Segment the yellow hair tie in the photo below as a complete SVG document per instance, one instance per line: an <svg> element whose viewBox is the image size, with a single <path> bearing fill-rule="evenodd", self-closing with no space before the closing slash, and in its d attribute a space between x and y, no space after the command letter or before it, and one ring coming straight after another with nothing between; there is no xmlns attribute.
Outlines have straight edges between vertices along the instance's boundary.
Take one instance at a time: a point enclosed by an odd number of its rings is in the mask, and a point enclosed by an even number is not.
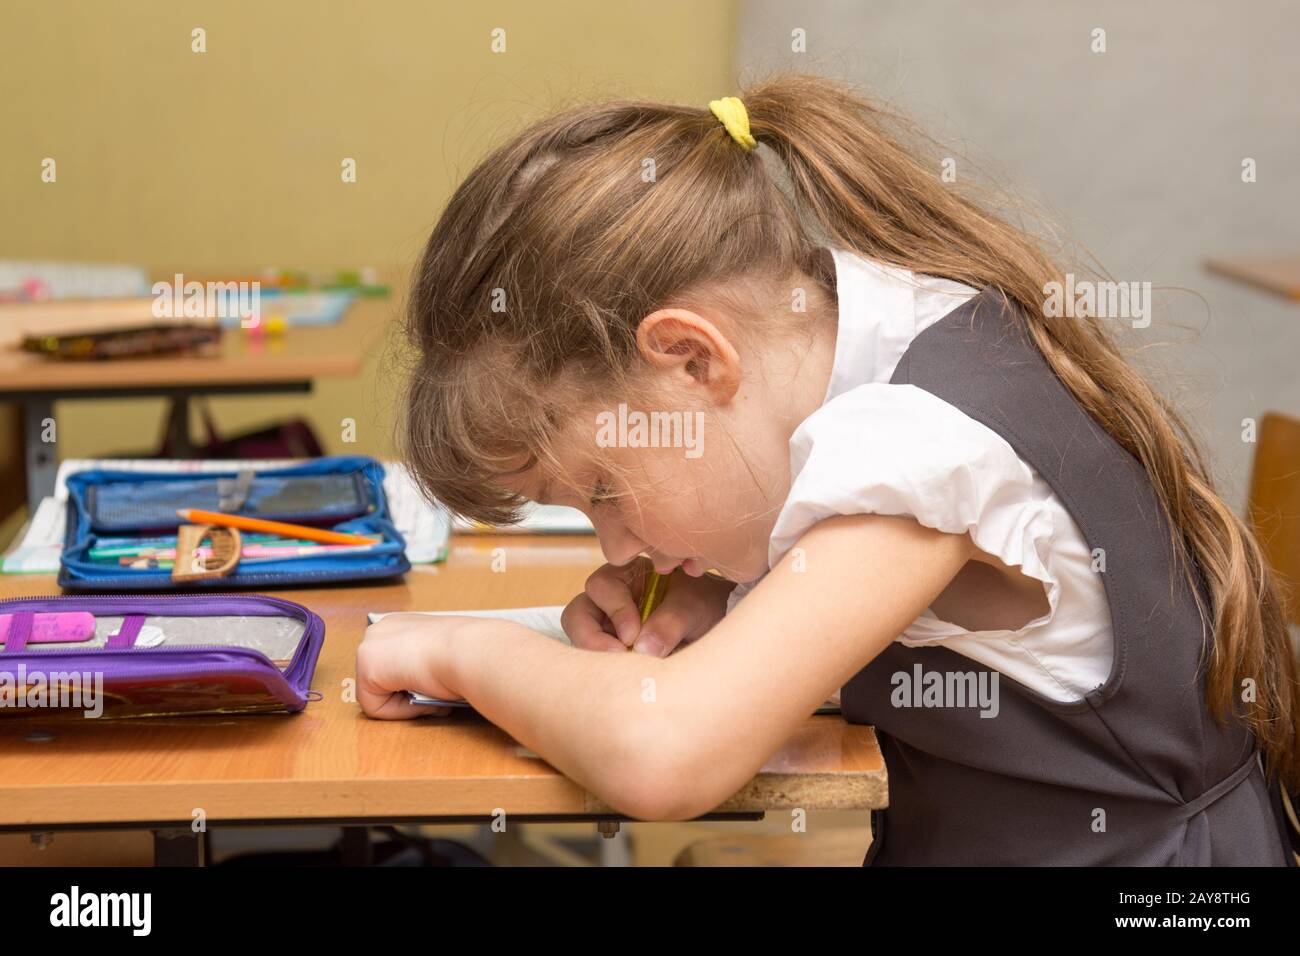
<svg viewBox="0 0 1300 956"><path fill-rule="evenodd" d="M713 114L724 126L734 141L747 151L756 148L757 142L750 132L748 115L745 106L739 98L730 96L709 102L709 107Z"/></svg>

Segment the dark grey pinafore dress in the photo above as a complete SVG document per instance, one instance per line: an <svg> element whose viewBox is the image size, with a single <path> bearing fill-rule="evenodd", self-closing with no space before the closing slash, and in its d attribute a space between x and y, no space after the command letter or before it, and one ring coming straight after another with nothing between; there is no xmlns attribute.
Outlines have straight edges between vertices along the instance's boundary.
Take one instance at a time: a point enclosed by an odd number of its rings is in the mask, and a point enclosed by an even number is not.
<svg viewBox="0 0 1300 956"><path fill-rule="evenodd" d="M1267 785L1252 733L1236 718L1219 727L1205 704L1202 652L1205 631L1190 586L1178 569L1165 517L1142 466L1081 408L1027 336L1012 307L998 291L987 288L917 336L898 364L891 383L916 385L942 399L1001 435L1049 484L1078 524L1090 549L1104 551L1104 581L1115 640L1110 678L1076 703L1055 702L1000 674L998 715L983 718L979 706L894 706L895 674L992 675L989 669L942 646L910 647L894 642L841 690L845 719L876 726L889 775L889 807L874 816L875 838L865 861L872 864L1291 865L1277 785Z"/></svg>

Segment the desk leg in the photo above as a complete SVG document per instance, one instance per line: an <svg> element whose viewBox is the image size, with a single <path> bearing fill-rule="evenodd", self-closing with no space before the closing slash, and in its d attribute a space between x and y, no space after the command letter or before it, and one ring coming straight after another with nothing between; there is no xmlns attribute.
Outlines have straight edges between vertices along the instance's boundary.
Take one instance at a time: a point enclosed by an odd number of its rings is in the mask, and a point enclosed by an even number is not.
<svg viewBox="0 0 1300 956"><path fill-rule="evenodd" d="M601 838L596 845L601 867L629 867L633 865L631 841L628 831L620 826L618 821L602 821L597 825Z"/></svg>
<svg viewBox="0 0 1300 956"><path fill-rule="evenodd" d="M53 495L57 474L57 443L45 443L42 439L47 420L53 420L53 399L40 396L26 396L23 401L25 458L26 462L27 495L29 518L34 516L37 507L44 498Z"/></svg>
<svg viewBox="0 0 1300 956"><path fill-rule="evenodd" d="M152 831L154 840L154 866L169 866L200 867L206 865L208 845L207 832L195 833L186 827L185 829L165 829Z"/></svg>
<svg viewBox="0 0 1300 956"><path fill-rule="evenodd" d="M195 458L197 450L192 442L190 434L190 396L186 394L177 394L170 399L161 447L165 450L165 458Z"/></svg>

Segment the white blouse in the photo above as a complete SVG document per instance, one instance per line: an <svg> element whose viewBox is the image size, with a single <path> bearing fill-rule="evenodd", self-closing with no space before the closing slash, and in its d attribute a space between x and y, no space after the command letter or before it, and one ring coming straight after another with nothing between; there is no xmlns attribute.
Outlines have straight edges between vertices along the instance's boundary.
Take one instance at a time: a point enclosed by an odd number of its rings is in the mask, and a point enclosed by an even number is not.
<svg viewBox="0 0 1300 956"><path fill-rule="evenodd" d="M1057 701L1075 701L1108 678L1113 651L1108 604L1100 576L1092 570L1092 555L1073 519L1045 481L997 433L932 394L915 386L888 384L899 360L917 335L977 292L966 285L875 263L849 251L833 250L837 281L839 316L834 366L823 405L798 427L789 442L792 486L770 537L768 563L772 568L816 522L838 514L910 515L924 525L949 533L969 532L978 548L1043 583L1050 610L1017 630L969 631L927 610L896 639L908 646L942 644ZM734 589L729 610L754 586L754 582Z"/></svg>

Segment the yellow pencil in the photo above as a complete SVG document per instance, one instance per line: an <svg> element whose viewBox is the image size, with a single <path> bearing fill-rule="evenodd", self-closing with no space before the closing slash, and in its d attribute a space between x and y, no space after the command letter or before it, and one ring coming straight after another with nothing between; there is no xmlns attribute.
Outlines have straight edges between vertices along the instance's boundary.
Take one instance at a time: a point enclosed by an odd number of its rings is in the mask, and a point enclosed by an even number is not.
<svg viewBox="0 0 1300 956"><path fill-rule="evenodd" d="M640 623L644 624L656 608L661 604L667 593L669 579L668 575L661 575L651 568L647 574L643 592L639 604ZM634 645L628 645L627 649L631 651Z"/></svg>

